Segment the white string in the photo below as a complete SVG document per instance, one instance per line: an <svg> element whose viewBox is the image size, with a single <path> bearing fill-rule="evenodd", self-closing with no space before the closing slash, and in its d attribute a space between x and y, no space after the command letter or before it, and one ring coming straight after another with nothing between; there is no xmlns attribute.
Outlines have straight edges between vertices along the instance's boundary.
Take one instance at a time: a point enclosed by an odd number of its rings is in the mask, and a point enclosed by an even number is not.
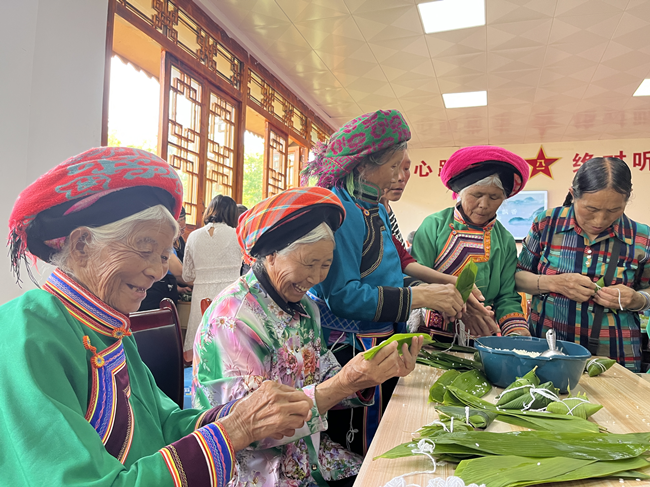
<svg viewBox="0 0 650 487"><path fill-rule="evenodd" d="M469 415L470 410L469 406L467 406L465 407L466 419L466 424L471 425L469 418L470 414Z"/></svg>
<svg viewBox="0 0 650 487"><path fill-rule="evenodd" d="M354 440L355 434L359 432L359 430L353 427L353 420L354 408L350 408L350 420L349 429L346 435L346 445L348 450L351 450L351 445ZM356 334L353 334L352 355L353 359L356 355ZM341 336L345 335L342 332Z"/></svg>
<svg viewBox="0 0 650 487"><path fill-rule="evenodd" d="M577 397L571 397L573 398L568 398L562 401L557 401L559 402L566 406L568 410L567 415L569 415L573 416L573 410L579 407L580 403L577 404L572 407L568 407L570 406L564 402L569 399L572 399L580 401L584 403L589 403L589 401L585 399Z"/></svg>
<svg viewBox="0 0 650 487"><path fill-rule="evenodd" d="M469 340L471 337L470 333L466 329L465 325L462 320L458 319L456 322L456 333L454 334L458 336L458 344L462 346L468 346Z"/></svg>
<svg viewBox="0 0 650 487"><path fill-rule="evenodd" d="M602 372L604 372L608 369L600 362L599 363L597 358L595 358L588 362L587 367L588 368L592 365L597 365L601 368Z"/></svg>
<svg viewBox="0 0 650 487"><path fill-rule="evenodd" d="M620 310L623 311L624 309L622 305L621 298L621 292L619 288L614 288L618 293L618 302ZM599 284L595 283L598 291L604 288L603 287L598 285Z"/></svg>
<svg viewBox="0 0 650 487"><path fill-rule="evenodd" d="M414 454L421 454L426 456L430 459L433 464L433 471L427 472L425 473L435 473L437 468L437 464L435 460L432 455L434 451L436 446L434 441L428 438L423 438L418 441L416 450L415 448L410 451Z"/></svg>
<svg viewBox="0 0 650 487"><path fill-rule="evenodd" d="M345 344L337 350L335 350L335 347L339 342L346 334L345 332L341 332L341 333L337 339L335 340L334 344L333 344L329 347L332 352L333 353L334 353L343 348L347 345Z"/></svg>
<svg viewBox="0 0 650 487"><path fill-rule="evenodd" d="M532 405L537 398L535 396L536 393L542 396L557 402L561 402L560 398L556 394L545 388L537 388L531 385L523 385L503 391L496 399L498 400L501 396L507 392L515 391L526 388L530 388L529 392L531 396L531 401L527 404L524 402L522 410L524 411L529 410Z"/></svg>

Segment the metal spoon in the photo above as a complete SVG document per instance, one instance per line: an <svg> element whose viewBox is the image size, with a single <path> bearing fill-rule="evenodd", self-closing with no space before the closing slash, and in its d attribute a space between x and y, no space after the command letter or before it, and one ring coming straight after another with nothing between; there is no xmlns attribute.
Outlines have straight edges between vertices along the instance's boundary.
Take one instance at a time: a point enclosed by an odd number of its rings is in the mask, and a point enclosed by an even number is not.
<svg viewBox="0 0 650 487"><path fill-rule="evenodd" d="M542 357L565 356L566 354L556 349L556 337L554 329L549 329L546 334L546 339L549 347L550 348L539 355Z"/></svg>

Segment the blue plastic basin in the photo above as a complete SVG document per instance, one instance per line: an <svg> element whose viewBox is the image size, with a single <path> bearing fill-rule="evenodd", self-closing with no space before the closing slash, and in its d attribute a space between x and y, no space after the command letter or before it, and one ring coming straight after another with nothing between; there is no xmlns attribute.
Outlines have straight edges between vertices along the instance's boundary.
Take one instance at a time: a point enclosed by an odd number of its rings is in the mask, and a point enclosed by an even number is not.
<svg viewBox="0 0 650 487"><path fill-rule="evenodd" d="M546 340L533 337L509 337L489 336L475 339L474 344L480 355L487 379L495 386L504 388L537 366L536 374L542 383L550 381L563 393L576 387L591 355L587 349L576 343L557 340L557 348L567 356L541 357L535 358L511 351L515 349L541 353L549 349Z"/></svg>

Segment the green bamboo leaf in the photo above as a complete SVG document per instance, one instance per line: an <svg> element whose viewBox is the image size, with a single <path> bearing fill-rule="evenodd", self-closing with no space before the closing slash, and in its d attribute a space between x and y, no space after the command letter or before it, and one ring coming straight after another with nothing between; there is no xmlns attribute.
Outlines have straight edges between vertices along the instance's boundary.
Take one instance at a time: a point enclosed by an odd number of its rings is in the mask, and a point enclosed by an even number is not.
<svg viewBox="0 0 650 487"><path fill-rule="evenodd" d="M604 358L596 358L589 361L586 366L586 369L590 377L593 377L599 375L607 370L613 366L616 362L615 360Z"/></svg>
<svg viewBox="0 0 650 487"><path fill-rule="evenodd" d="M506 423L537 430L555 431L561 429L568 432L585 433L596 433L600 431L600 427L596 424L578 417L530 411L498 410L496 406L489 402L476 397L452 386L447 387L447 393L452 394L465 405L478 409L483 409L496 412L498 420ZM558 424L558 420L565 421Z"/></svg>
<svg viewBox="0 0 650 487"><path fill-rule="evenodd" d="M442 374L431 387L429 391L429 402L443 403L444 398L444 394L448 385L452 383L456 377L458 377L461 373L459 370L451 369Z"/></svg>
<svg viewBox="0 0 650 487"><path fill-rule="evenodd" d="M594 460L585 460L566 458L535 459L515 456L503 456L501 457L486 457L461 461L455 471L454 475L460 477L466 484L475 483L484 484L488 487L509 487L514 485L518 482L522 483L533 480L539 483L565 475L582 467L590 466L598 462Z"/></svg>
<svg viewBox="0 0 650 487"><path fill-rule="evenodd" d="M507 403L503 403L500 401L497 405L500 409L513 410L521 410L525 407L533 410L543 408L554 401L554 400L541 392L544 391L557 397L559 390L553 386L553 383L549 381L534 388L532 386L528 388L520 389L516 391L512 391L512 394L523 391L523 394L519 394Z"/></svg>
<svg viewBox="0 0 650 487"><path fill-rule="evenodd" d="M474 369L462 373L453 380L452 386L478 397L484 397L492 388L486 377L478 370Z"/></svg>
<svg viewBox="0 0 650 487"><path fill-rule="evenodd" d="M596 282L597 290L599 290L607 286L604 280L604 276L603 276ZM610 308L611 311L616 315L618 310L614 308Z"/></svg>
<svg viewBox="0 0 650 487"><path fill-rule="evenodd" d="M551 403L546 406L546 411L557 414L569 414L584 419L588 418L603 407L602 405L585 402L578 398L567 398L563 400Z"/></svg>
<svg viewBox="0 0 650 487"><path fill-rule="evenodd" d="M440 415L444 415L448 417L453 417L458 420L465 421L467 420L467 416L469 413L469 420L471 425L475 428L479 428L483 429L490 425L496 417L495 413L485 410L481 410L473 408L468 408L467 412L465 407L443 406L438 405L436 408Z"/></svg>
<svg viewBox="0 0 650 487"><path fill-rule="evenodd" d="M461 370L482 369L482 364L473 360L466 359L455 355L439 351L431 352L427 350L421 350L419 355L417 361L422 364L445 369L457 369Z"/></svg>
<svg viewBox="0 0 650 487"><path fill-rule="evenodd" d="M463 302L467 302L468 298L472 291L475 283L478 269L475 263L471 259L463 268L456 282L456 287L463 299Z"/></svg>
<svg viewBox="0 0 650 487"><path fill-rule="evenodd" d="M642 458L637 458L613 461L594 461L559 458L537 459L512 456L508 457L487 457L462 461L455 471L455 475L463 479L466 483L475 482L485 483L486 487L522 487L547 483L573 481L592 478L610 477L644 478L645 474L631 470L645 467L650 464Z"/></svg>
<svg viewBox="0 0 650 487"><path fill-rule="evenodd" d="M522 452L530 452L530 457L541 458L561 457L587 460L617 460L637 457L650 450L650 433L609 434L601 433L590 434L543 431L521 431L502 433L475 431L445 433L436 437L436 446L451 444L477 450L479 455L515 455Z"/></svg>
<svg viewBox="0 0 650 487"><path fill-rule="evenodd" d="M426 334L418 333L411 333L409 334L394 334L389 338L378 345L363 353L363 355L366 360L371 360L376 354L380 350L384 347L393 342L398 341L398 351L401 356L402 345L405 343L409 346L411 345L412 338L423 335L424 339L423 346L431 342L431 337Z"/></svg>
<svg viewBox="0 0 650 487"><path fill-rule="evenodd" d="M516 399L529 393L530 388L538 386L540 382L535 372L537 365L534 368L522 377L518 378L505 389L500 395L496 404L498 407L507 404ZM516 408L507 408L511 410Z"/></svg>

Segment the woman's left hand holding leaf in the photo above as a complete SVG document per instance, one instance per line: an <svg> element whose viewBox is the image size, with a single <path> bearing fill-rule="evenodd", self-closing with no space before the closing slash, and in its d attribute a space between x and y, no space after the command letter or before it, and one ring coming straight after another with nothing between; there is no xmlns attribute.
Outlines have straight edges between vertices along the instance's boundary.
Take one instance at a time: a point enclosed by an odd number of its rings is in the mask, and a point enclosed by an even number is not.
<svg viewBox="0 0 650 487"><path fill-rule="evenodd" d="M402 356L398 352L398 342L393 342L382 348L369 360L365 359L361 353L357 355L343 367L339 373L344 381L354 392L378 385L395 376L407 376L415 367L415 361L423 342L423 336L412 338L410 347L406 344L402 344Z"/></svg>

